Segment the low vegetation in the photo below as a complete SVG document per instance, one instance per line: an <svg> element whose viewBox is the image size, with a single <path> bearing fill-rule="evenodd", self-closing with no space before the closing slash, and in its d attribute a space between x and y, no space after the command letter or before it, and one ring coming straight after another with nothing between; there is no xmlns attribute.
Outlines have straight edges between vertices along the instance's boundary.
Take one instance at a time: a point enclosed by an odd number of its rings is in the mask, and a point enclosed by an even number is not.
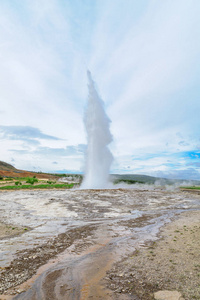
<svg viewBox="0 0 200 300"><path fill-rule="evenodd" d="M13 178L9 177L10 178L2 178L0 185L0 190L12 190L31 189L55 189L53 188L60 189L67 189L72 188L79 184L76 182L60 182L57 180L51 180L43 178L44 179L38 179L35 175L32 177L17 177Z"/></svg>
<svg viewBox="0 0 200 300"><path fill-rule="evenodd" d="M200 186L188 186L190 187L186 186L188 187L180 187L183 189L189 189L196 190L200 190Z"/></svg>
<svg viewBox="0 0 200 300"><path fill-rule="evenodd" d="M68 189L74 187L75 184L73 183L69 184L65 184L61 183L62 184L56 183L57 184L53 183L55 184L39 184L35 185L31 184L22 184L2 186L1 185L0 190L10 190L27 189L51 189L55 188Z"/></svg>
<svg viewBox="0 0 200 300"><path fill-rule="evenodd" d="M116 179L115 181L114 179L114 184L124 183L127 184L131 184L129 185L133 184L136 184L141 183L139 184L144 184L144 182L142 181L137 180L125 179Z"/></svg>
<svg viewBox="0 0 200 300"><path fill-rule="evenodd" d="M28 177L26 181L26 183L32 184L32 185L37 182L38 182L38 179L35 177L30 178L32 177Z"/></svg>
<svg viewBox="0 0 200 300"><path fill-rule="evenodd" d="M15 181L15 185L21 185L23 184L19 181Z"/></svg>

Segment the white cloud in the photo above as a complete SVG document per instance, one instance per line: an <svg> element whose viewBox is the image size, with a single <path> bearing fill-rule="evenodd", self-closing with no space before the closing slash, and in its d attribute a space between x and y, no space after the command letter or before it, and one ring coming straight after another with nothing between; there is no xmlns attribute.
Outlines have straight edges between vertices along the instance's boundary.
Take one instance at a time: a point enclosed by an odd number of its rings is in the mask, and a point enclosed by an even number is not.
<svg viewBox="0 0 200 300"><path fill-rule="evenodd" d="M70 162L54 157L48 157L43 164L40 154L33 156L38 147L63 149L86 143L85 133L82 119L87 96L86 68L90 68L96 81L112 122L111 127L114 138L111 148L116 159L116 166L119 170L147 172L156 171L168 172L174 167L165 164L166 160L160 154L164 152L173 159L173 154L198 149L200 120L199 116L200 102L199 76L200 30L200 2L196 0L157 1L115 0L80 1L32 0L8 1L0 3L0 37L1 55L0 64L1 104L0 113L2 126L26 126L37 128L46 135L57 137L58 141L42 139L38 145L33 143L25 144L24 139L17 141L4 141L1 150L1 159L10 162L13 157L17 163L29 169L29 164L47 170L52 161L63 164L63 169L75 168L80 169L83 164L83 158L72 158ZM10 153L9 149L30 151L23 159ZM155 154L158 158L148 159L149 154ZM132 162L134 156L140 158ZM189 162L189 157L185 163Z"/></svg>

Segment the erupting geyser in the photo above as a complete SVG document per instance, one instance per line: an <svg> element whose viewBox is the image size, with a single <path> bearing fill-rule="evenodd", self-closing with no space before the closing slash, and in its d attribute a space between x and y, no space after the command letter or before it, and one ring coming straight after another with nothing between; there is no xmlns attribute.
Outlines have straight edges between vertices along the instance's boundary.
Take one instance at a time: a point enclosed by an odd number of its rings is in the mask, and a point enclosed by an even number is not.
<svg viewBox="0 0 200 300"><path fill-rule="evenodd" d="M112 141L112 136L109 129L110 121L105 112L104 107L104 103L99 96L96 90L94 81L92 79L90 71L87 72L88 78L88 86L89 92L87 108L85 114L84 120L85 126L87 133L87 148L86 159L85 174L84 179L82 184L82 188L90 189L95 188L106 188L108 183L109 171L113 158L112 154L108 148L108 144Z"/></svg>

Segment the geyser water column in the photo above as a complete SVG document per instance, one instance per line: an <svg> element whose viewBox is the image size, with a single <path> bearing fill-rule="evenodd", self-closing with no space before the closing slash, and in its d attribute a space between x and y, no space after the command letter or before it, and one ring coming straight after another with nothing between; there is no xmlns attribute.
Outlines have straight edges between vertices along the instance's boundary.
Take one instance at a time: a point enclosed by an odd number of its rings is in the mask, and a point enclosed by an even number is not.
<svg viewBox="0 0 200 300"><path fill-rule="evenodd" d="M95 84L92 78L90 71L87 71L88 81L88 87L89 91L88 100L87 106L84 118L84 122L87 134L87 148L85 166L85 173L82 185L81 187L86 189L99 188L106 188L108 183L109 172L113 157L108 147L108 146L112 140L112 136L110 132L110 121L104 110L104 103L99 96L95 87Z"/></svg>

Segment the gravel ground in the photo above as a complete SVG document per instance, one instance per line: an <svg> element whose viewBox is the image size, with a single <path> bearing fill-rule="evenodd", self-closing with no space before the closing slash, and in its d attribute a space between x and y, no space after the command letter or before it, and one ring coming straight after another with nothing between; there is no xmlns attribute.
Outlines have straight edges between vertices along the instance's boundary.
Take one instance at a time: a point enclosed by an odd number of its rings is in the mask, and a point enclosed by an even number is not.
<svg viewBox="0 0 200 300"><path fill-rule="evenodd" d="M12 261L8 267L1 268L0 279L0 292L1 294L10 288L14 287L24 282L30 278L36 273L38 268L48 262L50 258L54 257L72 245L74 241L79 239L84 240L84 238L91 234L94 228L95 227L89 226L82 226L81 228L77 228L73 229L68 232L60 234L55 238L51 239L46 243L38 247L24 251L18 252L18 257ZM17 294L15 288L11 294Z"/></svg>
<svg viewBox="0 0 200 300"><path fill-rule="evenodd" d="M176 290L182 293L185 300L200 299L200 212L198 211L183 213L179 219L172 222L162 229L160 240L148 244L143 248L139 248L133 253L120 262L115 264L113 268L107 273L106 282L107 287L112 290L117 294L130 294L132 299L152 300L154 292L161 290Z"/></svg>

